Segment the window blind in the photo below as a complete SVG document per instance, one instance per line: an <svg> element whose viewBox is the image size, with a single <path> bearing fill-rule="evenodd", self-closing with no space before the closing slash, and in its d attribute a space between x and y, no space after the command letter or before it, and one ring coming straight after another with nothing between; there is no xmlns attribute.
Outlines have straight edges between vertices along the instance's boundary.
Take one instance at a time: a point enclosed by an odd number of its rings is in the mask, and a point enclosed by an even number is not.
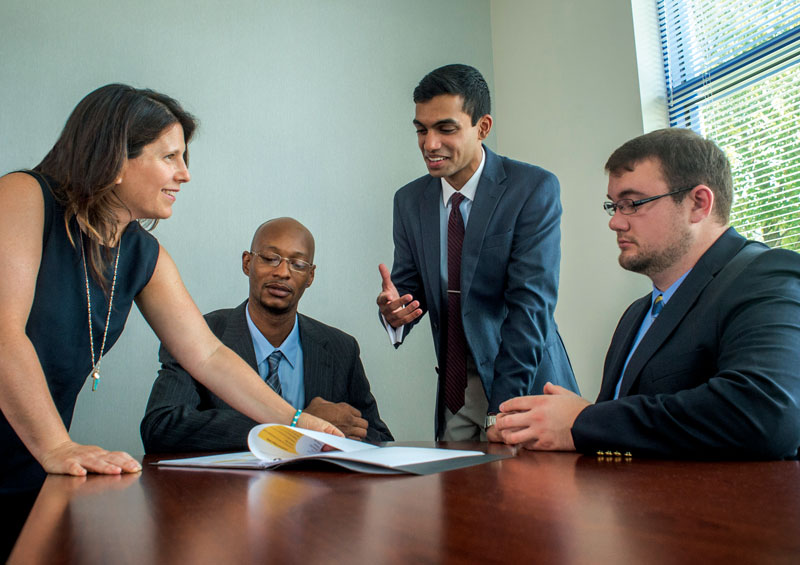
<svg viewBox="0 0 800 565"><path fill-rule="evenodd" d="M670 126L690 128L716 142L727 154L732 166L735 195L730 221L741 234L774 247L783 247L800 251L800 3L795 0L657 0L666 82Z"/></svg>

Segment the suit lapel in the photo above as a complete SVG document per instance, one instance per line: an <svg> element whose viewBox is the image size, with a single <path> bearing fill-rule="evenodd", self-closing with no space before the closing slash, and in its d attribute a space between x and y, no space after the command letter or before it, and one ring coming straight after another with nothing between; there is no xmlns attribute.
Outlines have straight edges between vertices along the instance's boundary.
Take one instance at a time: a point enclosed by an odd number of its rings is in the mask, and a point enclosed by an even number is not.
<svg viewBox="0 0 800 565"><path fill-rule="evenodd" d="M325 377L331 374L333 363L332 356L326 346L327 342L311 321L304 315L298 313L298 318L300 337L303 353L304 390L306 405L317 396L327 399L332 398L332 379Z"/></svg>
<svg viewBox="0 0 800 565"><path fill-rule="evenodd" d="M486 154L486 162L478 185L466 228L462 251L461 278L462 304L464 299L468 296L477 268L481 249L485 237L489 222L506 187L504 182L506 177L500 158L484 146Z"/></svg>
<svg viewBox="0 0 800 565"><path fill-rule="evenodd" d="M633 303L624 314L613 337L609 350L608 357L604 365L604 374L600 392L597 399L598 402L613 399L616 385L619 380L626 359L643 319L649 308L651 295L646 295Z"/></svg>
<svg viewBox="0 0 800 565"><path fill-rule="evenodd" d="M730 227L699 260L642 339L630 360L620 390L620 397L627 395L638 378L646 364L681 323L694 305L705 288L742 248L747 241Z"/></svg>
<svg viewBox="0 0 800 565"><path fill-rule="evenodd" d="M220 341L236 353L250 365L253 369L257 371L257 362L251 336L247 323L245 311L247 300L232 310L224 332L220 337Z"/></svg>
<svg viewBox="0 0 800 565"><path fill-rule="evenodd" d="M432 177L424 190L420 203L420 226L421 240L419 248L422 256L422 265L425 288L431 289L429 301L432 297L434 303L428 307L437 314L442 311L441 306L442 287L440 278L440 227L441 183L439 179Z"/></svg>

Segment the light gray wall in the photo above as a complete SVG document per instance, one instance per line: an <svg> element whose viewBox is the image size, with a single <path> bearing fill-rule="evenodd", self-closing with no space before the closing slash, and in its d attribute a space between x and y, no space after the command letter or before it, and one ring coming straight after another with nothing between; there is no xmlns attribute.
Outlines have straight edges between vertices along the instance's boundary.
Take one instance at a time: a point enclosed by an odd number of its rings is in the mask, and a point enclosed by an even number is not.
<svg viewBox="0 0 800 565"><path fill-rule="evenodd" d="M623 271L617 264L618 249L601 204L605 199L607 179L603 171L604 162L615 148L643 131L630 0L543 0L532 2L493 0L491 9L495 84L495 117L498 151L521 160L536 163L554 172L560 179L562 191L562 264L556 317L584 397L594 401L599 390L605 353L618 318L630 301L648 291L647 279Z"/></svg>
<svg viewBox="0 0 800 565"><path fill-rule="evenodd" d="M246 296L247 282L240 270L240 252L248 246L254 228L265 218L291 214L307 224L317 238L317 279L302 300L301 310L356 336L381 412L398 439L430 439L432 435L435 360L427 321L395 352L377 324L374 299L379 289L378 262L392 262L391 203L395 189L424 172L413 133L411 91L424 73L446 62L464 62L478 67L488 79L494 96L495 133L488 143L507 155L546 166L561 178L564 204L561 296L557 316L585 396L593 398L599 386L600 364L612 329L623 307L646 286L617 267L613 240L599 206L605 191L602 164L611 149L642 130L630 8L628 1L348 0L285 1L239 0L235 2L148 0L134 2L2 0L0 18L0 172L35 165L53 143L72 108L82 96L103 83L120 82L161 90L181 100L202 122L191 148L192 181L180 192L172 217L153 232L174 258L201 311L236 305ZM98 393L83 390L71 434L76 440L141 454L138 426L157 369L155 336L134 309L122 338L103 362L103 381Z"/></svg>

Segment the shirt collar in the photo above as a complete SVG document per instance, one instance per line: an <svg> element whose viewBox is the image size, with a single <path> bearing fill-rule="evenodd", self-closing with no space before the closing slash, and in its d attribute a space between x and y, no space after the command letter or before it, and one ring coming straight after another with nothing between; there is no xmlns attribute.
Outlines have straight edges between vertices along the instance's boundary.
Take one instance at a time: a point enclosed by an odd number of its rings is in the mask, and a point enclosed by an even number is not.
<svg viewBox="0 0 800 565"><path fill-rule="evenodd" d="M449 201L452 195L457 192L461 194L470 201L474 201L475 196L481 175L485 165L486 158L486 154L482 146L481 148L482 154L482 158L478 168L472 176L459 191L457 191L448 183L444 177L441 178L442 198L443 204L446 208Z"/></svg>
<svg viewBox="0 0 800 565"><path fill-rule="evenodd" d="M292 368L295 368L299 347L299 327L297 314L295 320L292 330L282 343L278 347L274 347L264 336L254 323L249 313L249 303L245 308L247 324L253 342L257 363L260 363L276 350L281 352L285 360L289 363Z"/></svg>
<svg viewBox="0 0 800 565"><path fill-rule="evenodd" d="M660 295L663 295L663 303L665 306L673 294L675 293L681 284L691 271L691 269L689 269L671 285L665 290L663 292L653 285L653 289L651 297L651 308L656 298Z"/></svg>

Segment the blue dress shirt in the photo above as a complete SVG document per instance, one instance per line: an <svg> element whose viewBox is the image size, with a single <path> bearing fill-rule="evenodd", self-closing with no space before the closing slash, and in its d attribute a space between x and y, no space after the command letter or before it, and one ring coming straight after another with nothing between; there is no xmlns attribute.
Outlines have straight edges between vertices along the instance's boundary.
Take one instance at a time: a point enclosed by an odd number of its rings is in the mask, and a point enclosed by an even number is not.
<svg viewBox="0 0 800 565"><path fill-rule="evenodd" d="M657 317L652 314L652 310L653 304L657 296L661 295L664 309L668 302L691 271L691 269L685 273L663 292L653 285L653 289L651 297L651 305L640 326L633 344L627 357L615 389L614 399L618 398L624 374L630 360L637 347Z"/></svg>
<svg viewBox="0 0 800 565"><path fill-rule="evenodd" d="M293 328L282 344L275 347L268 341L252 321L248 305L245 309L247 322L255 352L255 356L258 363L258 371L262 379L266 379L269 372L267 359L275 350L279 350L282 354L278 369L278 373L281 384L282 396L293 407L303 409L305 405L303 358L303 352L300 340L298 323L296 315Z"/></svg>

